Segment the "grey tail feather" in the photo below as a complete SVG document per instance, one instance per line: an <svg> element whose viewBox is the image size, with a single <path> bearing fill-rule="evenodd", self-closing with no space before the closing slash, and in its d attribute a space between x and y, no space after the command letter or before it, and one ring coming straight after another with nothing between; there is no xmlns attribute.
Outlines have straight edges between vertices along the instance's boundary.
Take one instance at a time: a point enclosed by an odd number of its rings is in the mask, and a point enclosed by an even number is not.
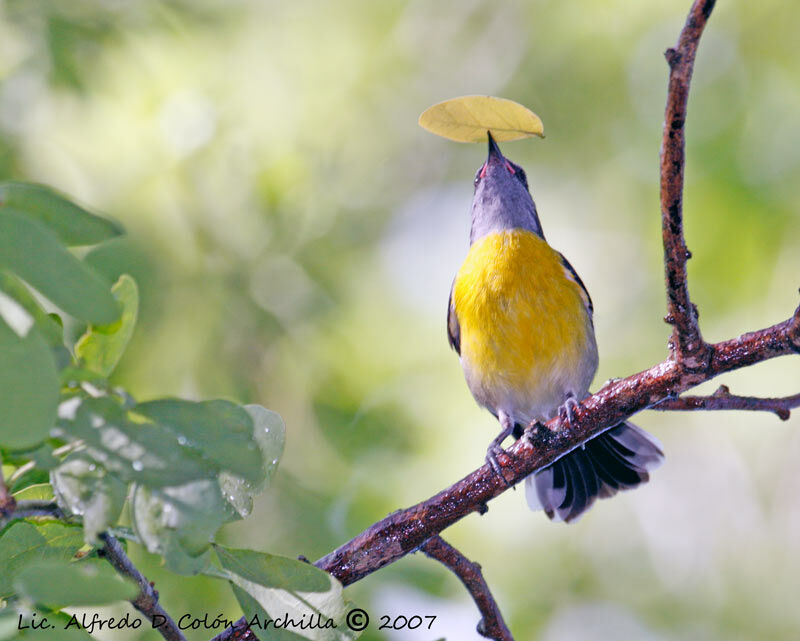
<svg viewBox="0 0 800 641"><path fill-rule="evenodd" d="M631 489L649 480L649 472L660 465L664 457L659 443L654 437L631 423L622 423L595 437L576 449L526 479L526 495L531 509L543 509L551 520L573 522L594 504L596 498L607 498L622 490Z"/></svg>

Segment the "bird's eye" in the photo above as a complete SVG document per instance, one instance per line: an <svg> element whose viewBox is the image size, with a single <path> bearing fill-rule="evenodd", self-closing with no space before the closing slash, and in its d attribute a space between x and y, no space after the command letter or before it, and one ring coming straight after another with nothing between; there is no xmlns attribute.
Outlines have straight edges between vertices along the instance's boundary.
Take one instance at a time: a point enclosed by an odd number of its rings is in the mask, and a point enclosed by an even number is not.
<svg viewBox="0 0 800 641"><path fill-rule="evenodd" d="M476 175L474 179L474 185L477 186L477 185L480 181L480 175Z"/></svg>

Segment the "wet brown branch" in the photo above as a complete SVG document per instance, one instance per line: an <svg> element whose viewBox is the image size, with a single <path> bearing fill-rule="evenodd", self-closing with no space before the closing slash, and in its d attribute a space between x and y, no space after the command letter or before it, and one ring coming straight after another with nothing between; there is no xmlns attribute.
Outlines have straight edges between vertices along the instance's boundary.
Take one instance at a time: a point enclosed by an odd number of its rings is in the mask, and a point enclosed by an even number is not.
<svg viewBox="0 0 800 641"><path fill-rule="evenodd" d="M456 549L437 535L428 539L420 549L426 555L440 562L450 569L461 581L469 592L482 616L477 628L478 632L483 636L498 641L514 641L510 632L483 576L480 565L470 561Z"/></svg>
<svg viewBox="0 0 800 641"><path fill-rule="evenodd" d="M108 560L118 573L134 580L140 589L139 595L131 602L134 607L143 614L167 641L186 641L185 637L174 621L161 606L158 600L158 593L151 584L133 564L127 556L122 546L116 538L106 532L100 535L104 545L99 552Z"/></svg>
<svg viewBox="0 0 800 641"><path fill-rule="evenodd" d="M727 386L722 385L710 396L683 396L678 398L668 399L651 408L655 410L672 411L721 410L767 411L775 413L783 422L790 418L791 410L800 407L800 394L787 397L775 398L765 398L731 395Z"/></svg>
<svg viewBox="0 0 800 641"><path fill-rule="evenodd" d="M625 378L609 381L599 391L583 400L575 412L572 427L567 428L560 416L550 420L545 427L534 425L527 429L525 435L499 458L504 475L513 484L554 461L601 431L625 420L634 414L675 396L719 375L776 357L800 352L800 307L793 317L777 325L709 346L711 355L705 368L693 371L683 367L680 361L670 358L646 370ZM394 513L373 525L350 541L316 562L316 566L331 573L346 586L415 550L427 540L472 512L483 513L487 503L509 488L485 465L423 503Z"/></svg>
<svg viewBox="0 0 800 641"><path fill-rule="evenodd" d="M688 369L703 368L710 355L708 345L704 342L699 328L697 311L689 297L686 264L690 254L684 239L682 206L685 162L685 125L690 84L698 43L716 0L695 0L690 11L675 48L668 49L665 54L670 68L669 82L660 160L662 231L664 249L668 307L666 319L673 327L671 346L675 357L680 359Z"/></svg>

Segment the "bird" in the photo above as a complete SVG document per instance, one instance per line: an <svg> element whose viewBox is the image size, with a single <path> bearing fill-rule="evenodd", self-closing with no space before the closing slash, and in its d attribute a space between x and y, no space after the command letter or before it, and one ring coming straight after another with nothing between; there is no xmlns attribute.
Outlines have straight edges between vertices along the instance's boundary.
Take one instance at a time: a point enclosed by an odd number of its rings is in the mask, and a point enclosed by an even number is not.
<svg viewBox="0 0 800 641"><path fill-rule="evenodd" d="M489 410L499 422L501 431L487 449L486 462L507 483L497 460L509 435L520 439L526 426L534 422L543 423L560 414L569 428L580 400L587 396L598 366L592 301L582 280L567 259L547 243L523 168L505 158L488 130L488 157L475 174L469 251L452 284L447 311L447 332L450 345L458 354L469 390L479 405ZM574 522L599 499L647 482L650 474L665 458L659 443L653 436L627 421L611 427L525 479L526 500L532 510L542 509L552 521Z"/></svg>

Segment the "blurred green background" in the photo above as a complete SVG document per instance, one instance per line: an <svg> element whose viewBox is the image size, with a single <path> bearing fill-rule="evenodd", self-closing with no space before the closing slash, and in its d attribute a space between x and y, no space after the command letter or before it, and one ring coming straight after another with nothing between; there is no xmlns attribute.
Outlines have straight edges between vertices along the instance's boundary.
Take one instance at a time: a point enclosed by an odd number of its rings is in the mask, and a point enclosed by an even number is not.
<svg viewBox="0 0 800 641"><path fill-rule="evenodd" d="M416 126L418 114L433 102L463 94L490 93L523 102L543 118L547 139L504 144L505 154L525 167L549 242L568 256L593 295L601 365L595 384L651 366L666 354L658 195L658 157L667 73L662 51L675 42L690 2L609 0L582 3L394 0L311 1L6 0L0 3L0 176L46 182L124 223L129 237L93 251L88 259L111 277L130 271L143 291L141 322L116 378L142 400L167 394L261 403L283 414L288 445L274 484L259 500L254 516L225 530L230 544L316 559L388 513L428 497L480 465L497 423L474 405L445 337L445 306L452 277L466 252L473 176L486 150L433 137ZM666 414L647 412L637 421L662 439L668 460L646 488L601 503L576 525L553 524L526 509L522 492L505 492L483 517L471 516L444 534L482 567L518 639L788 640L800 638L800 611L796 606L800 557L800 419L740 413ZM797 54L800 3L725 1L719 3L700 48L689 110L686 213L690 282L706 338L717 341L783 320L797 305L800 267L800 65ZM416 554L348 588L349 596L373 615L437 614L432 631L364 634L366 640L474 640L478 615L460 584L439 565ZM136 557L172 614L240 614L225 587L209 580L172 577L141 551ZM798 392L799 359L782 359L709 383L707 393L726 381L735 393L773 395ZM105 639L161 638L115 632L97 635ZM187 633L192 641L215 635L203 630Z"/></svg>

